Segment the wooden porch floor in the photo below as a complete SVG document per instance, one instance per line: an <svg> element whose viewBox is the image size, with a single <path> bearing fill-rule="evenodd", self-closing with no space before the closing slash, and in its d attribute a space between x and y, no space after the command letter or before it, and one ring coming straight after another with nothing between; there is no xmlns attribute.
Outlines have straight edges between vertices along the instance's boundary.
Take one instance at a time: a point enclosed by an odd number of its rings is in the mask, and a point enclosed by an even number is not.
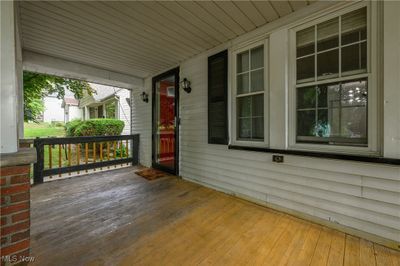
<svg viewBox="0 0 400 266"><path fill-rule="evenodd" d="M228 265L287 265L400 265L400 252L395 251L359 238L349 235L226 195L201 186L172 177L165 178L150 182L135 175L135 167L122 169L47 183L33 187L31 192L32 202L32 217L31 226L32 256L36 257L35 265L192 265L197 264Z"/></svg>

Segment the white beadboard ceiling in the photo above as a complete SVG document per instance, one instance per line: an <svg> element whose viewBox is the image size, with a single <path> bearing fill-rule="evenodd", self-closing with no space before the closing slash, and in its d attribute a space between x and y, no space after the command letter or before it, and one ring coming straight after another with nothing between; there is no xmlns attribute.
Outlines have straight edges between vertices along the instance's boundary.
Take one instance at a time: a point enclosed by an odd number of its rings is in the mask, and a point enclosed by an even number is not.
<svg viewBox="0 0 400 266"><path fill-rule="evenodd" d="M190 2L182 1L140 1L118 2L82 1L78 2L68 1L25 1L19 2L22 33L23 49L117 72L144 78L178 64L184 60L297 10L308 5L312 1L194 1Z"/></svg>

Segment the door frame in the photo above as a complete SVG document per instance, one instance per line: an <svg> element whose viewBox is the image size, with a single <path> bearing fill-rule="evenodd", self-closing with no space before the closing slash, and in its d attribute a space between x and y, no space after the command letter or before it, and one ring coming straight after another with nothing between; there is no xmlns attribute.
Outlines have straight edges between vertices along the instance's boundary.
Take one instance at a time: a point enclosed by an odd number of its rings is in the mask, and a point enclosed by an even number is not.
<svg viewBox="0 0 400 266"><path fill-rule="evenodd" d="M152 167L175 175L179 175L179 127L180 123L179 114L179 86L180 80L179 75L180 69L181 68L177 67L156 76L152 78ZM156 135L155 118L156 120L155 113L155 105L156 103L155 98L156 94L156 90L155 83L159 80L167 77L171 75L175 75L176 79L175 80L175 105L174 109L175 113L175 128L174 132L175 136L175 150L174 159L175 161L174 166L174 170L156 163L156 154L155 147Z"/></svg>

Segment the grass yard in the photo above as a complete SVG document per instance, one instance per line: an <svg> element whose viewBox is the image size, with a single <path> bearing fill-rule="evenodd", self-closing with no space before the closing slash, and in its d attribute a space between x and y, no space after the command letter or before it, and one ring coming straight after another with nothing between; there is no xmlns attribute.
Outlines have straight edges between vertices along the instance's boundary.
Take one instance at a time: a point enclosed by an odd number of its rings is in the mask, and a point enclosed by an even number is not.
<svg viewBox="0 0 400 266"><path fill-rule="evenodd" d="M48 123L24 123L24 138L26 139L40 137L40 138L53 137L65 137L65 128L62 126L55 126ZM58 144L52 150L52 156L53 166L58 165ZM44 150L44 164L45 168L49 168L49 151L47 145ZM64 150L62 156L62 165L66 165L67 161L65 158ZM34 173L31 171L31 175Z"/></svg>
<svg viewBox="0 0 400 266"><path fill-rule="evenodd" d="M65 136L65 128L62 126L54 126L48 123L24 123L24 137L26 138L47 137L61 137Z"/></svg>
<svg viewBox="0 0 400 266"><path fill-rule="evenodd" d="M58 167L59 165L59 145L54 145L51 150L52 150L52 168ZM49 145L45 145L44 148L44 167L45 169L49 169ZM67 166L68 164L68 160L66 155L66 151L64 147L62 145L61 148L61 166ZM73 154L74 156L75 154L74 150L71 154L71 158Z"/></svg>

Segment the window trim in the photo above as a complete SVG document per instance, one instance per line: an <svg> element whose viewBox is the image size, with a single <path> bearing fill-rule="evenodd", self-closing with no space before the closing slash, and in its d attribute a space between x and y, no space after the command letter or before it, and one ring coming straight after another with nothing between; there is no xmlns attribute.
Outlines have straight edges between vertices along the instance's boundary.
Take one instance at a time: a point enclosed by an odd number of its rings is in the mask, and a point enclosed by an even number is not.
<svg viewBox="0 0 400 266"><path fill-rule="evenodd" d="M293 150L279 149L269 148L251 147L230 145L229 144L228 149L237 150L257 152L277 154L283 155L282 154L301 156L323 159L345 160L349 161L374 163L392 165L400 165L400 159L395 158L378 156L370 155L371 156L365 155L358 155L337 153L316 151Z"/></svg>
<svg viewBox="0 0 400 266"><path fill-rule="evenodd" d="M107 100L103 102L103 111L105 118L109 118L107 114L106 107L106 105L114 101L115 103L115 117L110 119L119 119L119 99L117 97L113 97L113 98Z"/></svg>
<svg viewBox="0 0 400 266"><path fill-rule="evenodd" d="M231 107L231 125L230 129L231 131L231 135L230 144L235 145L241 146L256 147L268 147L269 143L269 45L268 38L253 42L239 48L231 51L229 54L230 75L231 87L230 99ZM237 66L237 55L245 51L255 48L260 45L264 45L264 90L262 91L264 95L264 141L255 141L237 140L237 112L236 108L237 104L237 72L236 74ZM257 92L253 92L241 95L241 97L245 96L249 96L255 94L261 94L261 90Z"/></svg>
<svg viewBox="0 0 400 266"><path fill-rule="evenodd" d="M289 73L288 84L289 88L288 111L288 149L297 150L330 152L347 154L378 155L382 152L380 151L381 143L381 133L378 129L380 108L379 101L382 98L378 89L381 85L380 76L381 78L380 63L377 56L381 48L378 39L378 28L381 23L382 14L379 9L379 4L375 2L362 2L356 3L332 13L324 14L315 19L311 19L299 26L295 26L289 30ZM368 79L368 100L367 111L368 115L367 122L367 133L368 139L366 147L348 146L336 144L300 143L296 142L296 103L296 88L325 83L329 83L360 78L365 77ZM359 9L364 7L367 8L367 73L344 76L336 78L320 80L321 81L306 82L297 84L296 75L296 32L309 27ZM339 67L341 67L341 59L339 55Z"/></svg>

